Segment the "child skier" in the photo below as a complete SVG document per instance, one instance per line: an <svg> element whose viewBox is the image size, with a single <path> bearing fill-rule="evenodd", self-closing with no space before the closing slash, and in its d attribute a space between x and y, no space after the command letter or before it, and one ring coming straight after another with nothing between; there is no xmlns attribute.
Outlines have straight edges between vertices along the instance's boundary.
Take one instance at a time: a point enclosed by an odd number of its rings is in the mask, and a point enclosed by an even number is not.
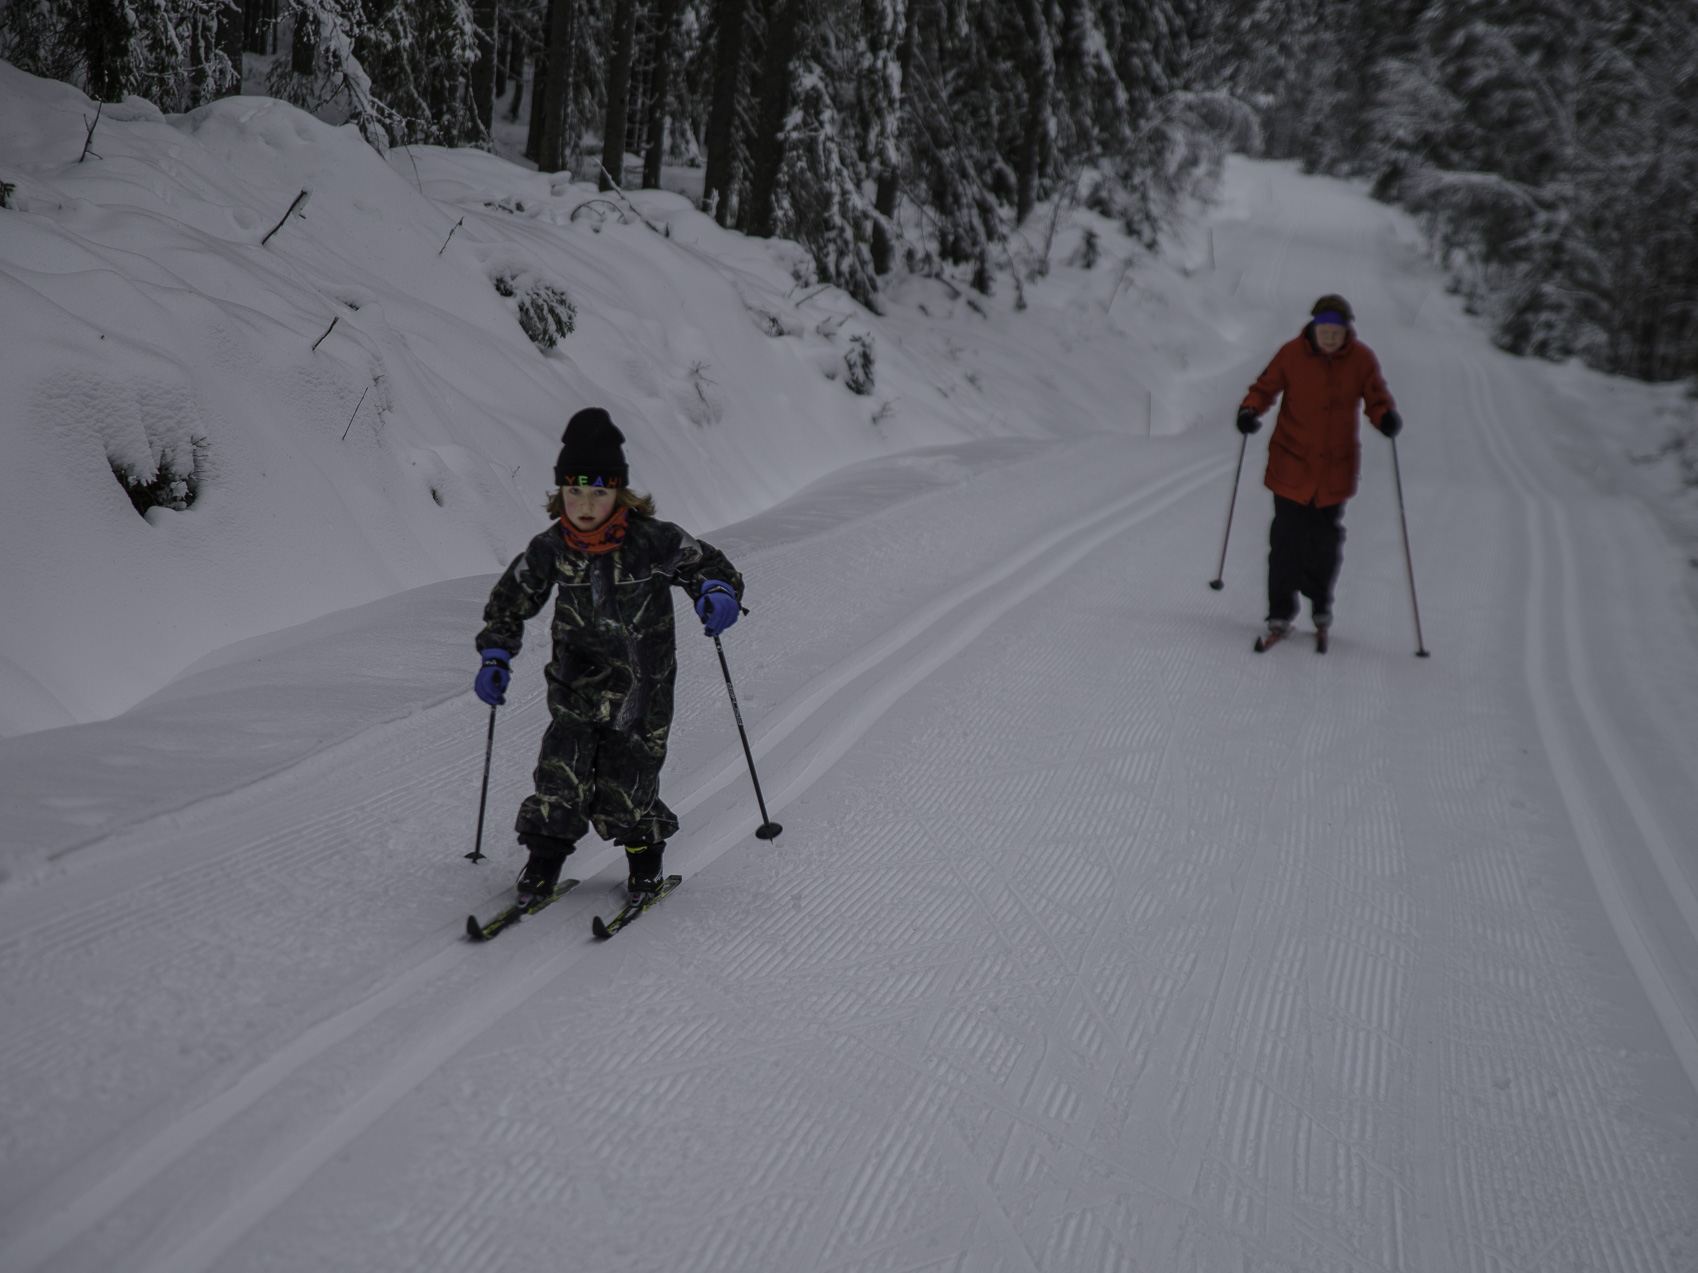
<svg viewBox="0 0 1698 1273"><path fill-rule="evenodd" d="M1345 501L1356 492L1360 463L1357 403L1362 401L1372 422L1388 438L1395 438L1403 426L1373 352L1353 336L1353 311L1344 297L1330 293L1316 300L1303 333L1283 346L1249 390L1237 414L1237 429L1246 436L1260 429L1260 416L1279 395L1282 399L1270 445L1264 484L1274 493L1275 512L1270 530L1267 627L1254 644L1258 653L1288 634L1298 613L1298 593L1310 597L1319 650L1324 652L1332 619L1332 602L1345 534L1341 519Z"/></svg>
<svg viewBox="0 0 1698 1273"><path fill-rule="evenodd" d="M534 538L493 587L475 643L484 661L474 684L479 699L493 706L504 702L512 658L521 648L524 626L558 590L552 623L553 657L545 670L550 716L534 774L535 791L522 802L516 821L517 837L531 854L517 882L520 905L554 890L565 859L588 827L626 849L630 893L635 901L659 889L665 842L679 828L677 819L657 795L671 721L676 664L671 586L678 585L693 599L707 634L717 636L740 616L743 580L724 554L655 516L654 500L630 489L622 435L603 408L577 411L567 425L554 474L558 487L546 505L556 522Z"/></svg>

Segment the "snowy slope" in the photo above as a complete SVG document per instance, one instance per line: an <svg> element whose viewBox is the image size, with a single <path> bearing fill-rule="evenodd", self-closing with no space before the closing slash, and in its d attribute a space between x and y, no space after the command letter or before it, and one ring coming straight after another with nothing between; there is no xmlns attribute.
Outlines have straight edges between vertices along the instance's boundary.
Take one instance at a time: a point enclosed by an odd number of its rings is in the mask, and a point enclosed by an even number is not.
<svg viewBox="0 0 1698 1273"><path fill-rule="evenodd" d="M616 851L591 841L571 862L581 890L486 948L455 940L465 913L497 905L520 856L500 833L525 787L544 712L534 643L498 722L490 864L467 865L487 714L463 688L483 579L437 583L228 649L123 718L0 742L6 814L27 831L0 899L1 1268L189 1273L298 1269L949 1270L1689 1270L1698 1262L1698 863L1698 642L1683 558L1646 505L1573 465L1552 438L1585 422L1560 378L1492 351L1418 258L1408 222L1341 184L1237 162L1212 225L1216 268L1112 298L1112 270L1052 274L1026 314L927 316L942 297L904 297L883 330L1012 411L1059 390L1139 424L1137 378L1185 359L1150 398L1210 427L967 441L851 465L768 510L710 533L746 571L753 613L725 639L768 797L786 833L763 845L711 644L682 640L678 726L664 786L685 827L668 856L685 887L608 946L588 941L589 917L614 905ZM1269 509L1253 439L1221 594L1209 590L1237 444L1228 422L1244 382L1320 291L1350 295L1410 424L1399 447L1429 660L1417 660L1387 444L1370 434L1346 551L1333 653L1250 653ZM1022 332L1049 345L1061 375L1018 361Z"/></svg>
<svg viewBox="0 0 1698 1273"><path fill-rule="evenodd" d="M983 359L994 347L958 343L963 324L927 323L915 358L901 329L792 277L797 248L725 233L675 195L648 193L620 205L479 152L394 151L387 165L355 135L268 99L234 98L170 119L138 99L103 110L90 158L78 162L94 107L75 89L0 66L0 179L17 187L0 221L0 538L0 735L107 717L133 705L211 650L397 591L498 568L535 525L565 418L583 404L606 404L627 432L637 479L676 517L700 529L750 515L843 465L920 446L993 436L1064 437L1104 427L1133 402L1126 375L1093 375L1083 401L1067 387L1080 347L1030 322L1015 343L1020 367L1048 367L1049 385L1006 373L1010 394L927 356L936 344ZM196 439L204 439L199 499L190 510L135 513L113 474L114 463L150 479L162 457L191 468ZM527 338L496 277L561 287L575 308L575 330L546 354ZM865 396L845 387L857 338L872 343L875 383ZM261 245L303 189L311 199ZM990 322L925 284L973 325Z"/></svg>

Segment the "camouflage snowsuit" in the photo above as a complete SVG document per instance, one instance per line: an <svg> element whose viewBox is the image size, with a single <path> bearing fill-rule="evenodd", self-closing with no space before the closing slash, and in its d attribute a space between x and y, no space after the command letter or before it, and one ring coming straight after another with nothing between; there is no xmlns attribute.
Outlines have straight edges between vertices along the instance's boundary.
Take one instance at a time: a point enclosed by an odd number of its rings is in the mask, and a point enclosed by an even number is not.
<svg viewBox="0 0 1698 1273"><path fill-rule="evenodd" d="M558 592L552 624L553 658L545 670L551 723L544 735L534 777L535 791L521 804L515 827L521 837L538 834L572 842L592 824L600 837L628 846L661 844L678 830L677 818L657 796L672 716L676 658L671 588L675 583L696 600L703 579L722 579L742 598L743 579L724 555L671 523L631 514L625 541L612 552L590 556L568 547L559 523L537 535L497 582L484 611L485 626L475 639L479 652L492 647L518 654L526 621L540 612L552 590Z"/></svg>

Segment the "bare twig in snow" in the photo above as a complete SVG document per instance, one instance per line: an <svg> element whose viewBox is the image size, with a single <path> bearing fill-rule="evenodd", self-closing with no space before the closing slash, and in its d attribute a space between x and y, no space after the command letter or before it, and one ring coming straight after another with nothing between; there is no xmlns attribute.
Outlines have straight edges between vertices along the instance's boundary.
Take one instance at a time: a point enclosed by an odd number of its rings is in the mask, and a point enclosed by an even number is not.
<svg viewBox="0 0 1698 1273"><path fill-rule="evenodd" d="M622 224L627 223L626 213L619 205L605 198L596 197L584 201L574 206L569 215L569 222L575 222L580 212L586 209L596 208L597 205L611 209L618 217ZM600 219L592 228L599 232L600 225L605 219L606 214L598 209L596 214Z"/></svg>
<svg viewBox="0 0 1698 1273"><path fill-rule="evenodd" d="M598 167L603 175L607 176L613 191L623 199L630 211L652 231L665 237L669 237L660 228L649 222L631 202L617 180L608 171L604 164L598 160Z"/></svg>
<svg viewBox="0 0 1698 1273"><path fill-rule="evenodd" d="M369 392L370 388L369 384L362 393L361 397L352 413L342 436L341 440L345 441L351 428L351 426L365 398Z"/></svg>
<svg viewBox="0 0 1698 1273"><path fill-rule="evenodd" d="M438 254L440 258L454 234L464 222L464 216L462 216L450 230L441 247Z"/></svg>
<svg viewBox="0 0 1698 1273"><path fill-rule="evenodd" d="M416 160L412 154L412 147L410 143L405 148L415 176L415 184L418 191L422 197L422 184L416 164Z"/></svg>
<svg viewBox="0 0 1698 1273"><path fill-rule="evenodd" d="M334 315L331 324L326 330L313 344L310 352L316 352L316 350L331 333L339 321L339 315Z"/></svg>
<svg viewBox="0 0 1698 1273"><path fill-rule="evenodd" d="M94 119L91 123L87 118L83 116L87 132L84 149L78 159L79 164L92 153L97 158L103 158L91 150L92 138L101 116L104 103L97 103L97 111Z"/></svg>
<svg viewBox="0 0 1698 1273"><path fill-rule="evenodd" d="M1054 199L1041 254L1038 262L1033 268L1034 277L1047 277L1051 254L1060 219L1064 212L1070 211L1076 202L1084 160L1076 160L1066 181L1067 194L1065 200L1058 194Z"/></svg>
<svg viewBox="0 0 1698 1273"><path fill-rule="evenodd" d="M266 245L271 237L275 235L291 217L304 208L310 197L310 190L303 189L293 202L283 217L261 240L261 246Z"/></svg>

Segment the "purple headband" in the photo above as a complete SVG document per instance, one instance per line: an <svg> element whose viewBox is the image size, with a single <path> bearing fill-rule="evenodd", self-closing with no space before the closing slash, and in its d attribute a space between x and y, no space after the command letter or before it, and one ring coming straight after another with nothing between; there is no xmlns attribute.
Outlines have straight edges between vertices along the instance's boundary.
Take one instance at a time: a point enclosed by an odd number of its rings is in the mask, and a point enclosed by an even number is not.
<svg viewBox="0 0 1698 1273"><path fill-rule="evenodd" d="M1316 324L1327 324L1345 327L1349 325L1347 319L1340 313L1334 310L1325 310L1313 316L1312 322Z"/></svg>

